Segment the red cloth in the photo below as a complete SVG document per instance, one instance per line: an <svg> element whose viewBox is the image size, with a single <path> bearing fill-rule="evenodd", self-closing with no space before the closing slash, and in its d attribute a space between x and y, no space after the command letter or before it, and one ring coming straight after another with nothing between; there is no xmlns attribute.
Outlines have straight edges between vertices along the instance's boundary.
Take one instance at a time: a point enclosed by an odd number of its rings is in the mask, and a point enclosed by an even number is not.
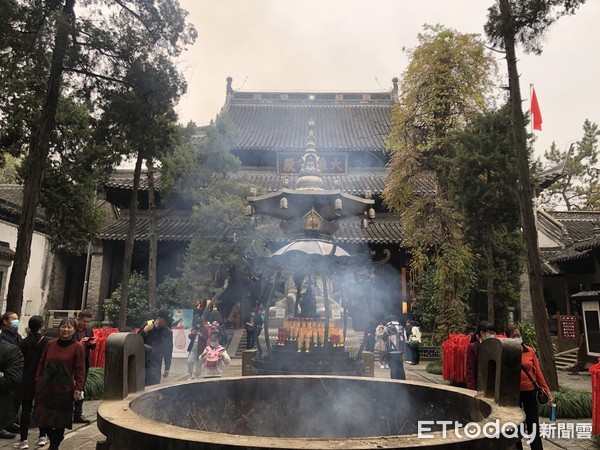
<svg viewBox="0 0 600 450"><path fill-rule="evenodd" d="M530 108L533 124L533 129L541 131L543 122L541 112L534 87L532 89L531 108Z"/></svg>
<svg viewBox="0 0 600 450"><path fill-rule="evenodd" d="M592 435L600 435L600 357L598 363L590 367L589 370L591 374L592 382Z"/></svg>

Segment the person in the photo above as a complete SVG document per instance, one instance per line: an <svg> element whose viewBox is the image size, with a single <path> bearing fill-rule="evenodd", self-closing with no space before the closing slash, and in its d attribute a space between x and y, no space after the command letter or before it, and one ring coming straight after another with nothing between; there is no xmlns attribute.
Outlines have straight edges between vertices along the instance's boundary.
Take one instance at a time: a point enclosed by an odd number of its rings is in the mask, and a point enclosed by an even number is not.
<svg viewBox="0 0 600 450"><path fill-rule="evenodd" d="M140 327L139 334L143 339L145 344L150 346L155 354L158 361L158 368L162 368L163 359L165 366L163 376L164 378L168 377L172 361L173 345L173 334L170 328L172 317L170 311L164 309L157 312L155 319L147 323L144 327Z"/></svg>
<svg viewBox="0 0 600 450"><path fill-rule="evenodd" d="M510 338L515 340L522 347L521 366L520 393L520 398L521 406L525 413L525 422L528 434L534 434L534 439L529 446L533 450L543 450L543 447L539 431L539 424L538 405L536 399L536 388L534 381L546 392L552 402L550 390L545 380L534 349L523 344L522 335L522 329L517 325L512 325L507 330L506 335ZM517 449L523 449L522 443L520 440L517 444Z"/></svg>
<svg viewBox="0 0 600 450"><path fill-rule="evenodd" d="M414 321L408 320L407 323L407 329L410 330L410 335L409 335L406 347L407 350L408 364L413 365L419 365L419 347L421 340L421 332L419 328Z"/></svg>
<svg viewBox="0 0 600 450"><path fill-rule="evenodd" d="M256 334L255 313L251 312L248 316L245 322L246 334L246 349L248 350L254 348L255 344Z"/></svg>
<svg viewBox="0 0 600 450"><path fill-rule="evenodd" d="M384 334L384 339L386 342L386 354L387 360L390 370L390 378L404 380L406 379L403 361L406 337L404 327L402 327L398 321L396 316L391 315L386 318L386 324Z"/></svg>
<svg viewBox="0 0 600 450"><path fill-rule="evenodd" d="M210 327L211 331L216 331L219 333L220 339L220 344L224 346L226 346L228 342L228 337L227 333L224 329L218 322L215 321L210 324Z"/></svg>
<svg viewBox="0 0 600 450"><path fill-rule="evenodd" d="M64 438L65 428L72 429L73 419L74 400L81 398L84 386L85 372L85 349L74 337L77 324L74 318L66 318L60 322L58 338L47 343L39 363L36 374L36 391L34 411L34 422L41 428L45 428L50 441L50 450L57 450Z"/></svg>
<svg viewBox="0 0 600 450"><path fill-rule="evenodd" d="M486 329L489 324L489 322L485 320L481 320L483 321L480 321L477 327L474 332L470 333L471 337L470 342L471 343L477 342L480 339L481 335L481 331Z"/></svg>
<svg viewBox="0 0 600 450"><path fill-rule="evenodd" d="M79 312L76 324L75 336L76 341L81 343L84 347L86 356L85 361L85 373L84 386L89 372L90 364L91 366L90 352L96 348L96 341L93 330L90 326L92 319L92 312L85 310ZM75 401L74 410L74 423L79 423L88 424L92 422L83 415L83 399L79 399Z"/></svg>
<svg viewBox="0 0 600 450"><path fill-rule="evenodd" d="M30 318L28 324L29 332L27 336L21 343L20 348L23 355L24 361L22 382L19 387L19 391L21 406L20 439L15 445L14 448L25 449L29 448L28 437L35 394L35 378L38 365L47 344L51 339L43 335L42 331L44 323L41 316L35 315ZM47 437L43 427L39 432L39 436L37 444L38 447L44 447L47 443Z"/></svg>
<svg viewBox="0 0 600 450"><path fill-rule="evenodd" d="M485 339L494 337L496 330L494 326L486 322L481 322L475 334L480 337L475 341L470 343L467 348L466 357L466 372L465 376L466 386L468 389L477 390L478 362L478 356L481 344Z"/></svg>
<svg viewBox="0 0 600 450"><path fill-rule="evenodd" d="M206 318L206 320L210 323L215 322L215 321L219 323L219 325L223 324L223 319L221 314L219 310L218 309L216 304L214 304L211 310L208 314Z"/></svg>
<svg viewBox="0 0 600 450"><path fill-rule="evenodd" d="M381 369L389 368L388 364L385 358L386 352L386 344L384 341L385 324L381 320L375 330L375 343L374 350L378 352L379 361Z"/></svg>
<svg viewBox="0 0 600 450"><path fill-rule="evenodd" d="M148 345L144 343L145 361L145 386L155 385L160 383L161 375L161 369L160 362L158 358L152 348ZM137 331L133 328L128 326L120 328L118 332L134 333Z"/></svg>
<svg viewBox="0 0 600 450"><path fill-rule="evenodd" d="M18 332L19 325L20 323L18 314L7 310L2 317L2 328L0 334L0 339L1 339L17 347L19 347L22 341L22 337ZM0 438L12 439L16 437L15 433L19 433L20 427L18 423L12 423L7 425L6 429L0 429ZM13 409L18 410L20 403L17 395L13 395L12 400L14 402Z"/></svg>
<svg viewBox="0 0 600 450"><path fill-rule="evenodd" d="M14 439L17 435L5 429L13 424L15 420L17 412L16 405L16 390L22 378L23 366L23 356L18 347L10 343L6 340L0 338L0 375L0 395L3 400L3 405L0 409L0 438L5 439Z"/></svg>
<svg viewBox="0 0 600 450"><path fill-rule="evenodd" d="M204 311L204 306L203 302L201 298L197 298L195 302L195 306L193 312L193 324L196 325L200 324L202 322L202 318Z"/></svg>
<svg viewBox="0 0 600 450"><path fill-rule="evenodd" d="M220 338L220 332L213 330L210 334L209 343L200 356L200 358L204 365L203 372L203 378L210 378L221 377L222 373L222 365L228 365L231 363L231 359L226 350L219 342Z"/></svg>
<svg viewBox="0 0 600 450"><path fill-rule="evenodd" d="M202 374L202 364L200 364L199 356L206 347L208 339L208 333L203 323L201 321L200 325L194 326L189 333L190 342L187 349L189 353L187 363L188 367L189 379L197 378L201 378Z"/></svg>

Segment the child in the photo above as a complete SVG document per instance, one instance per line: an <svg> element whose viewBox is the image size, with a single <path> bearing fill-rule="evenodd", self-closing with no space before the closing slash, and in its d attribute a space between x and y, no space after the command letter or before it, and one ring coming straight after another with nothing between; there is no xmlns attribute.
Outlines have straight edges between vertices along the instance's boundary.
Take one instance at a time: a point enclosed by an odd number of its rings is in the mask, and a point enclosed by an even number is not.
<svg viewBox="0 0 600 450"><path fill-rule="evenodd" d="M188 366L189 379L191 380L195 378L201 378L202 370L202 365L199 359L200 355L207 345L208 337L208 333L202 322L200 324L193 327L189 335L190 342L188 346L188 351L189 353L187 362Z"/></svg>
<svg viewBox="0 0 600 450"><path fill-rule="evenodd" d="M210 334L209 345L207 345L200 357L204 367L203 374L203 378L221 377L222 373L222 364L229 365L231 361L231 359L224 347L219 344L220 336L219 331L213 330Z"/></svg>

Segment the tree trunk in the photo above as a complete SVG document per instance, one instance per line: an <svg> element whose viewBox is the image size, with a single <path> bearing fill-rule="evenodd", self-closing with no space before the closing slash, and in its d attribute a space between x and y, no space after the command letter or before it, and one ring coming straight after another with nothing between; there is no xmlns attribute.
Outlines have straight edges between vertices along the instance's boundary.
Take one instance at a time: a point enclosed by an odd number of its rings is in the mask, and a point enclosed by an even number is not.
<svg viewBox="0 0 600 450"><path fill-rule="evenodd" d="M516 154L518 174L518 193L530 288L530 292L540 361L545 379L551 390L558 390L558 381L553 353L547 312L543 295L542 279L537 234L532 204L532 190L530 180L526 130L524 117L521 105L522 101L520 89L515 48L515 36L512 13L510 9L509 0L499 0L500 8L502 16L504 41L509 79L509 84L513 121L513 135Z"/></svg>
<svg viewBox="0 0 600 450"><path fill-rule="evenodd" d="M118 325L119 329L126 326L128 300L129 280L131 272L131 267L134 243L137 216L138 196L139 185L141 174L142 156L139 151L135 166L131 201L130 205L129 224L126 237L123 264L121 283L121 292Z"/></svg>
<svg viewBox="0 0 600 450"><path fill-rule="evenodd" d="M23 300L23 292L31 254L31 247L37 206L49 151L50 136L54 127L57 108L59 101L63 70L63 64L68 48L68 42L74 17L74 10L75 0L66 0L58 23L47 88L39 124L32 134L29 155L31 163L25 182L23 198L23 207L19 223L15 255L8 288L6 310L15 312L20 316Z"/></svg>
<svg viewBox="0 0 600 450"><path fill-rule="evenodd" d="M495 300L494 281L495 275L493 253L493 235L491 223L486 224L486 240L485 251L487 275L487 319L489 323L495 323Z"/></svg>
<svg viewBox="0 0 600 450"><path fill-rule="evenodd" d="M156 309L157 303L156 297L157 285L157 231L156 233L158 219L156 211L154 183L154 167L152 158L148 158L147 162L148 176L148 196L150 216L149 219L149 270L148 275L149 297L149 308L152 310Z"/></svg>

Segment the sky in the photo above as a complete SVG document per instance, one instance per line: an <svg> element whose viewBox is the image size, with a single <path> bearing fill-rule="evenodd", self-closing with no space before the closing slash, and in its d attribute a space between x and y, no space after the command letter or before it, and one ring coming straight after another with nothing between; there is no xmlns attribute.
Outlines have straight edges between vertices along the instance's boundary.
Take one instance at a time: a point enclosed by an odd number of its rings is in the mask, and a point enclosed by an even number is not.
<svg viewBox="0 0 600 450"><path fill-rule="evenodd" d="M188 83L188 90L176 109L183 124L192 121L199 125L206 124L216 117L225 101L226 78L231 75L234 89L243 91L330 92L378 92L391 90L393 77L401 78L408 64L403 48L414 48L424 24L441 24L461 32L482 34L491 0L180 0L181 6L189 12L188 20L198 30L198 39L180 58L178 65ZM535 155L540 156L554 141L560 150L566 150L571 142L581 139L584 120L600 123L600 58L594 49L600 41L600 1L588 0L574 16L563 17L551 27L546 35L542 55L527 55L518 48L519 68L524 109L529 110L530 85L534 84L543 119L542 132L536 132ZM498 54L501 75L506 75L506 61Z"/></svg>

